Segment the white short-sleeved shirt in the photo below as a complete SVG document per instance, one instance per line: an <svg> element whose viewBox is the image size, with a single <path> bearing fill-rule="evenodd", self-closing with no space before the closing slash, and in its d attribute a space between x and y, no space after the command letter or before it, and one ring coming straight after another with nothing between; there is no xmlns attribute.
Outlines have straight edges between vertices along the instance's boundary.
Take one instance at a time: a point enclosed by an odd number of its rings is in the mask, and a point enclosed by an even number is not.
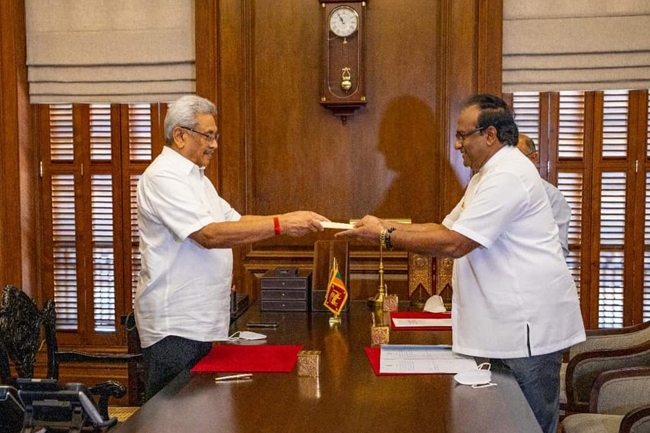
<svg viewBox="0 0 650 433"><path fill-rule="evenodd" d="M554 218L559 230L559 238L565 259L569 255L568 240L568 229L571 217L571 209L564 196L560 190L556 187L543 179L542 178L542 183L548 196Z"/></svg>
<svg viewBox="0 0 650 433"><path fill-rule="evenodd" d="M530 345L530 355L540 355L564 349L586 339L575 284L565 263L558 238L558 228L554 221L548 198L536 169L517 148L506 146L493 155L471 180L461 201L445 219L442 224L482 245L465 256L455 260L453 271L453 348L456 352L473 356L497 358L529 357L528 341Z"/></svg>
<svg viewBox="0 0 650 433"><path fill-rule="evenodd" d="M137 204L142 264L135 300L135 315L142 347L148 347L167 336L174 335L198 341L212 341L226 338L230 321L229 306L233 262L232 249L206 249L187 236L211 223L240 220L241 216L224 200L220 197L202 169L169 147L164 147L162 152L145 171L137 185Z"/></svg>

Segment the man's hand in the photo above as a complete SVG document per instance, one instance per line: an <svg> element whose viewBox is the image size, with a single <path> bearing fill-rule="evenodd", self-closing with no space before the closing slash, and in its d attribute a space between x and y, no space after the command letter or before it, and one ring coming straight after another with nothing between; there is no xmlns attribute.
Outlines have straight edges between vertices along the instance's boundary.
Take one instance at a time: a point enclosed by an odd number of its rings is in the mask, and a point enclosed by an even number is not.
<svg viewBox="0 0 650 433"><path fill-rule="evenodd" d="M367 215L355 224L355 228L354 229L341 232L335 234L335 237L340 238L348 238L361 240L373 244L379 244L381 231L384 227L382 221L376 217Z"/></svg>
<svg viewBox="0 0 650 433"><path fill-rule="evenodd" d="M280 226L282 234L294 237L299 237L311 232L323 231L324 229L320 223L320 221L329 221L329 219L311 211L296 211L279 216Z"/></svg>

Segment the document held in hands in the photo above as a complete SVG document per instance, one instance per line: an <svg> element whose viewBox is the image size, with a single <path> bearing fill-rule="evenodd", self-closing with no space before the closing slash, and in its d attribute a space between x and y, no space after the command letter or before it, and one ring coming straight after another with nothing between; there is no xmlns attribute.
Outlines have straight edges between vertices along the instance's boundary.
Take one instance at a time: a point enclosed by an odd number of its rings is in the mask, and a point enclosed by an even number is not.
<svg viewBox="0 0 650 433"><path fill-rule="evenodd" d="M382 345L380 359L380 373L407 374L454 374L465 371L469 371L478 369L474 358L453 353L450 346L444 345Z"/></svg>
<svg viewBox="0 0 650 433"><path fill-rule="evenodd" d="M321 225L326 229L348 230L352 229L354 228L353 224L343 223L332 222L324 221L320 221Z"/></svg>

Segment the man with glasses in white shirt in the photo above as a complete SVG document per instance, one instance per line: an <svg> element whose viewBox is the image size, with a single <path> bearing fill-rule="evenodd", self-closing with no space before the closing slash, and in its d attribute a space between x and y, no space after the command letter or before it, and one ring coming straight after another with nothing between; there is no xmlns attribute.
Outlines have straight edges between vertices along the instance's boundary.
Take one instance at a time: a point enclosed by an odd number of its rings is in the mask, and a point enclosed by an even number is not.
<svg viewBox="0 0 650 433"><path fill-rule="evenodd" d="M565 263L550 205L537 170L517 148L518 130L507 104L494 95L478 95L465 102L457 124L455 148L461 153L464 165L475 172L462 199L441 224L397 224L366 215L352 230L338 233L337 237L355 238L382 245L389 249L394 248L454 259L452 312L453 350L458 353L481 358L489 358L493 368L509 371L517 381L543 431L547 433L556 433L559 415L560 369L563 350L586 339L575 284Z"/></svg>
<svg viewBox="0 0 650 433"><path fill-rule="evenodd" d="M323 230L320 222L328 219L309 210L270 216L242 216L221 198L204 172L218 146L219 135L215 120L216 108L209 100L188 94L169 105L164 124L166 145L161 153L145 171L137 185L137 204L142 266L135 299L135 316L143 350L146 373L146 399L150 398L182 371L192 366L210 351L213 341L227 338L230 316L230 297L233 261L232 248L280 235L296 237Z"/></svg>

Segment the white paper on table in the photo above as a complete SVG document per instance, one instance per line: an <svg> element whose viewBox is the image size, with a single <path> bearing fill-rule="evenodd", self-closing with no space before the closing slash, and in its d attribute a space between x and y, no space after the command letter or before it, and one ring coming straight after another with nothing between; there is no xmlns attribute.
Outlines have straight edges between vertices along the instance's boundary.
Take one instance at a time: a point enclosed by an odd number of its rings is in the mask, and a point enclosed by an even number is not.
<svg viewBox="0 0 650 433"><path fill-rule="evenodd" d="M395 373L399 374L418 373L440 373L453 374L465 371L476 370L477 366L476 362L474 358L453 353L450 346L444 345L382 345L380 353L380 373Z"/></svg>
<svg viewBox="0 0 650 433"><path fill-rule="evenodd" d="M351 224L345 223L330 222L326 221L320 221L321 225L326 229L330 229L347 230L353 229L355 227Z"/></svg>
<svg viewBox="0 0 650 433"><path fill-rule="evenodd" d="M395 328L425 327L452 327L452 322L450 318L441 319L413 318L408 319L400 318L392 318Z"/></svg>

